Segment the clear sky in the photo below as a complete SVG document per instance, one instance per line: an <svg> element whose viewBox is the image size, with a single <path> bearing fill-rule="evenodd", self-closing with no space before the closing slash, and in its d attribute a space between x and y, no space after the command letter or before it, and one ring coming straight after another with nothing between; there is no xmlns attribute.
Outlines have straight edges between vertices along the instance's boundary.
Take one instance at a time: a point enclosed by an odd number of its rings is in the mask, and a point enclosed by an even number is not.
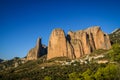
<svg viewBox="0 0 120 80"><path fill-rule="evenodd" d="M41 37L42 39L42 43L46 45L48 45L48 42L51 31L55 28L61 28L65 30L66 34L70 30L76 31L77 30L88 28L88 27L97 25L101 27L104 32L109 33L113 31L115 29L120 27L120 0L0 0L0 58L5 59L10 59L16 56L21 57L22 57L26 56L29 50L35 46L37 37Z"/></svg>

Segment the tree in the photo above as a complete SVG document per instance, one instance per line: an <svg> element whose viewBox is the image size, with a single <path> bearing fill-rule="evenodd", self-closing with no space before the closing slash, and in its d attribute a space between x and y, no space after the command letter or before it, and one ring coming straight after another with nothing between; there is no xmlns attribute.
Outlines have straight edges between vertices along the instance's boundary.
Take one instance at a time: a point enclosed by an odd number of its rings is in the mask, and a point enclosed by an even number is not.
<svg viewBox="0 0 120 80"><path fill-rule="evenodd" d="M108 64L104 69L104 75L105 79L110 80L117 80L118 78L117 74L118 76L119 74L118 73L120 69L119 69L118 65L112 64Z"/></svg>
<svg viewBox="0 0 120 80"><path fill-rule="evenodd" d="M75 72L72 73L70 73L69 76L69 80L80 80L79 76L80 75Z"/></svg>
<svg viewBox="0 0 120 80"><path fill-rule="evenodd" d="M120 45L116 43L117 44L113 44L112 49L109 53L109 58L113 61L115 61L120 62Z"/></svg>
<svg viewBox="0 0 120 80"><path fill-rule="evenodd" d="M98 68L97 72L94 74L95 79L98 80L103 80L104 78L104 68Z"/></svg>
<svg viewBox="0 0 120 80"><path fill-rule="evenodd" d="M94 76L96 80L119 80L120 78L119 79L120 71L119 66L115 64L109 64L104 68L102 67L98 68L98 69Z"/></svg>
<svg viewBox="0 0 120 80"><path fill-rule="evenodd" d="M114 52L118 53L116 54L120 53L120 46L117 42L116 44L113 44L112 48Z"/></svg>
<svg viewBox="0 0 120 80"><path fill-rule="evenodd" d="M82 75L84 79L85 80L93 80L92 77L92 71L89 69L87 69Z"/></svg>

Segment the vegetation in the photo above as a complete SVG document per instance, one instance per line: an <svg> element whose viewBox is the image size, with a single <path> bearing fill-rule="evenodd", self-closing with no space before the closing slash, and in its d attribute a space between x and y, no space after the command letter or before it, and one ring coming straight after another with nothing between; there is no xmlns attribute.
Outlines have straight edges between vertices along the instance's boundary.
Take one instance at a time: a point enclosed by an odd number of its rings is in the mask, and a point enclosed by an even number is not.
<svg viewBox="0 0 120 80"><path fill-rule="evenodd" d="M108 56L112 62L113 61L120 62L120 44L117 43L112 45L112 49L109 51Z"/></svg>
<svg viewBox="0 0 120 80"><path fill-rule="evenodd" d="M47 62L60 61L69 61L71 60L67 57L57 57L53 58L47 61Z"/></svg>
<svg viewBox="0 0 120 80"><path fill-rule="evenodd" d="M51 80L51 77L47 76L45 76L44 80Z"/></svg>
<svg viewBox="0 0 120 80"><path fill-rule="evenodd" d="M114 32L110 34L109 35L110 39L112 44L119 43L120 45L120 28L118 29L116 29L118 30Z"/></svg>
<svg viewBox="0 0 120 80"><path fill-rule="evenodd" d="M19 69L17 68L10 70L0 72L0 80L23 80L21 79L26 80L120 80L120 76L119 78L120 72L120 64L116 63L117 64L108 63L110 64L101 64L94 63L90 64L84 64L77 66L79 65L73 66L75 65L65 66L57 66L45 67L45 69L41 69L41 68L37 66L35 66L39 69L33 68L26 69L22 67L24 69L20 71L17 71L21 69L19 67Z"/></svg>
<svg viewBox="0 0 120 80"><path fill-rule="evenodd" d="M89 55L93 56L106 53L108 50L100 49L93 51L92 54Z"/></svg>
<svg viewBox="0 0 120 80"><path fill-rule="evenodd" d="M56 65L55 61L66 61L70 62L70 59L64 57L54 58L50 60L46 61L44 61L44 57L40 58L41 59L30 61L25 62L27 63L22 64L17 67L12 67L14 68L0 70L0 80L120 80L120 49L120 45L118 44L114 44L113 46L112 44L112 49L107 51L101 50L96 50L94 53L98 54L105 53L106 57L104 58L106 59L110 62L109 63L101 64L103 63L99 64L94 62L92 62L85 64L81 64L78 62L74 62L73 64L69 65ZM15 60L19 61L18 57L17 59L11 60L13 61L8 61L8 62L4 64L8 65L7 64L15 61ZM52 65L48 66L48 64L50 64L53 63ZM75 64L77 65L74 65Z"/></svg>

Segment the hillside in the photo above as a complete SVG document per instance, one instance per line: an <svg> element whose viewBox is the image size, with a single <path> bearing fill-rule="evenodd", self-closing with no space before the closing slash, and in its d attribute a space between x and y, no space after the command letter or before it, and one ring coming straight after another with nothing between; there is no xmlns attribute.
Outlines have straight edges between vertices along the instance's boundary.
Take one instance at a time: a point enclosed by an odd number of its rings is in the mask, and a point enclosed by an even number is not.
<svg viewBox="0 0 120 80"><path fill-rule="evenodd" d="M98 50L94 51L91 55L86 55L78 59L74 59L72 60L66 57L59 57L53 58L49 60L46 60L46 56L44 56L36 60L34 60L28 61L23 64L22 64L17 67L14 66L14 67L1 70L0 71L0 80L19 80L91 80L95 79L106 80L120 80L120 76L119 78L120 72L120 67L119 61L120 63L120 57L113 57L114 53L115 53L114 49L108 50L104 50L100 49L102 50ZM112 59L115 58L115 60ZM112 53L112 57L111 55ZM110 69L110 73L109 71ZM104 76L101 76L102 75ZM107 77L108 76L110 77Z"/></svg>
<svg viewBox="0 0 120 80"><path fill-rule="evenodd" d="M26 63L25 58L14 57L13 59L9 60L5 60L0 63L0 70L9 70L13 68L17 67L25 63L25 61Z"/></svg>
<svg viewBox="0 0 120 80"><path fill-rule="evenodd" d="M115 30L110 34L109 35L110 39L113 44L116 43L120 43L120 28L119 28Z"/></svg>

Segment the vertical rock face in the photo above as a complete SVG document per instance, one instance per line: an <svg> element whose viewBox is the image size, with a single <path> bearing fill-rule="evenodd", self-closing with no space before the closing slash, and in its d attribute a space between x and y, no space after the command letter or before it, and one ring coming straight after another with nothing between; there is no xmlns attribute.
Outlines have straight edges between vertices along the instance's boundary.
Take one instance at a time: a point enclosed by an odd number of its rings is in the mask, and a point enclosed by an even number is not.
<svg viewBox="0 0 120 80"><path fill-rule="evenodd" d="M27 55L27 60L36 60L37 59L44 54L48 53L47 52L47 47L43 46L41 43L41 38L39 38L38 37L36 46L29 51Z"/></svg>
<svg viewBox="0 0 120 80"><path fill-rule="evenodd" d="M67 41L67 57L71 58L69 59L74 59L75 58L73 46Z"/></svg>
<svg viewBox="0 0 120 80"><path fill-rule="evenodd" d="M91 53L90 42L89 41L88 34L84 31L81 30L76 32L70 32L72 31L68 32L68 33L70 40L70 42L74 49L74 53L77 59L78 58L82 56L82 55Z"/></svg>
<svg viewBox="0 0 120 80"><path fill-rule="evenodd" d="M48 49L47 59L53 58L54 57L58 57L67 56L67 43L65 35L63 30L59 29L54 29L52 32L52 33L49 40Z"/></svg>
<svg viewBox="0 0 120 80"><path fill-rule="evenodd" d="M53 30L49 40L48 50L47 59L50 59L56 57L64 57L62 56L68 57L72 59L76 58L80 58L81 56L85 54L89 54L95 50L100 49L109 49L111 48L110 39L109 41L109 37L106 33L105 35L100 28L101 27L96 26L94 27L92 27L85 30L76 31L76 32L69 31L67 37L65 35L64 31L61 29L57 29Z"/></svg>
<svg viewBox="0 0 120 80"><path fill-rule="evenodd" d="M93 39L94 43L95 49L110 49L111 47L109 36L107 34L103 33L101 29L99 28L101 27L96 26L95 27L89 28L85 30L86 32L92 34Z"/></svg>

